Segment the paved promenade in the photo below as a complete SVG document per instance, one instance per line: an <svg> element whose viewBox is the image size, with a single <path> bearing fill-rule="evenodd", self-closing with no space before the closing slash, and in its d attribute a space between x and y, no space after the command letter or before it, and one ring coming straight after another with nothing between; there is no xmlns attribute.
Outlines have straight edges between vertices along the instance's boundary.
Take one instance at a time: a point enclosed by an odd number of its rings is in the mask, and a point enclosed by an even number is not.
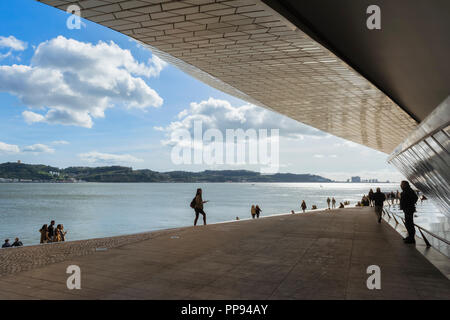
<svg viewBox="0 0 450 320"><path fill-rule="evenodd" d="M423 256L414 246L402 244L401 236L384 221L379 225L371 208L351 208L300 214L268 217L263 219L184 228L137 235L4 250L0 250L0 260L3 266L0 270L0 299L437 299L450 299L450 281ZM66 268L70 265L78 265L81 269L81 290L68 290L66 286ZM366 284L367 277L366 268L370 265L378 265L381 269L381 290L368 290ZM443 256L441 263L447 262Z"/></svg>

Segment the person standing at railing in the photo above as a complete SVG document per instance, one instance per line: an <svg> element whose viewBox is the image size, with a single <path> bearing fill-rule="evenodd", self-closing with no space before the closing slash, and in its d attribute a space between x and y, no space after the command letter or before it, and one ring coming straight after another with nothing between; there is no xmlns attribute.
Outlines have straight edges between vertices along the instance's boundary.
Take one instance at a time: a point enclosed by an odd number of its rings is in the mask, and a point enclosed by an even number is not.
<svg viewBox="0 0 450 320"><path fill-rule="evenodd" d="M386 198L385 194L381 192L380 188L377 188L375 193L372 194L372 198L375 208L375 212L377 215L378 219L378 223L381 223L382 213L384 201L386 200Z"/></svg>
<svg viewBox="0 0 450 320"><path fill-rule="evenodd" d="M400 197L400 209L404 211L405 217L405 226L408 232L408 237L403 239L405 243L410 244L415 244L415 228L413 219L414 217L414 213L416 210L415 206L418 199L417 194L412 189L407 181L402 181L400 186L402 190Z"/></svg>

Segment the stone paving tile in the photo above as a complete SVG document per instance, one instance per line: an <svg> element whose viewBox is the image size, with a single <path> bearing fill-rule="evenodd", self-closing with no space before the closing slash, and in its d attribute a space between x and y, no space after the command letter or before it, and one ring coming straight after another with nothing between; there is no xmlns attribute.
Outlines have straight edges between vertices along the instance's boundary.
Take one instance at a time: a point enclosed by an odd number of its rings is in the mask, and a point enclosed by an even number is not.
<svg viewBox="0 0 450 320"><path fill-rule="evenodd" d="M262 219L219 224L203 227L174 229L156 233L126 236L124 240L112 238L65 244L55 247L55 252L49 251L50 246L27 247L32 257L39 252L45 257L37 264L23 259L3 262L3 266L16 266L13 270L0 267L0 299L200 299L420 299L450 299L450 281L442 274L412 246L405 246L401 240L401 236L386 223L378 224L373 220L373 212L368 209L345 209L336 211L269 217ZM66 286L66 267L73 264L80 266L82 274L82 290L68 290ZM381 267L382 290L368 290L366 283L368 277L367 266L375 264ZM95 252L91 248L112 243L107 251ZM0 258L13 259L18 255L0 253ZM449 261L439 256L438 262L445 264ZM180 238L173 239L174 234Z"/></svg>

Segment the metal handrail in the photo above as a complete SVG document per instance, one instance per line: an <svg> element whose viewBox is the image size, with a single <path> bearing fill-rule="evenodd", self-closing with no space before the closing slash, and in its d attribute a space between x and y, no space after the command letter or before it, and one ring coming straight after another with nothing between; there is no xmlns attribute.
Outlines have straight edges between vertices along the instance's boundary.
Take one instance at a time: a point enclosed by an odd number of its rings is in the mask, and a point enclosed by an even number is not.
<svg viewBox="0 0 450 320"><path fill-rule="evenodd" d="M424 232L425 232L435 238L447 244L448 245L450 245L450 241L447 240L422 227L414 223L414 226L418 228L421 235L427 247L431 247L431 245L423 233ZM391 214L393 218L395 221L397 225L398 223L397 219L395 219L395 215L396 216L401 219L404 225L406 226L404 217L401 216L391 211L385 207L384 206L383 211L383 212L389 216L389 219Z"/></svg>

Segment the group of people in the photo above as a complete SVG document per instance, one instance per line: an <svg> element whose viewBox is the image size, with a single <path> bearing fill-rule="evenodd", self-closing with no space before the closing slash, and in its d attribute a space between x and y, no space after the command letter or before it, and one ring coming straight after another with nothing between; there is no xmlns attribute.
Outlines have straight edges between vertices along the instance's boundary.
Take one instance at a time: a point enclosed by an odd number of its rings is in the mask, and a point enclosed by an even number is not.
<svg viewBox="0 0 450 320"><path fill-rule="evenodd" d="M55 228L55 220L51 220L50 225L44 224L42 227L39 231L41 235L40 239L40 243L42 243L62 242L66 240L66 237L67 231L64 230L64 226L62 224L58 224Z"/></svg>
<svg viewBox="0 0 450 320"><path fill-rule="evenodd" d="M400 208L404 213L405 217L405 226L409 235L402 240L408 244L415 244L415 235L414 214L416 211L416 204L418 200L418 195L411 187L408 181L402 181L400 186L402 190L401 194L400 192L395 193L391 192L387 194L381 192L380 188L377 188L375 194L371 188L372 193L369 192L369 200L374 207L378 219L378 223L381 223L381 219L382 215L384 202L387 201L392 200L392 194L394 194L394 198L399 202ZM387 196L390 195L390 198Z"/></svg>
<svg viewBox="0 0 450 320"><path fill-rule="evenodd" d="M335 209L336 207L336 201L334 197L333 196L331 200L328 196L327 200L327 204L328 208L329 211L332 207L332 209ZM330 207L330 202L331 204L331 208Z"/></svg>
<svg viewBox="0 0 450 320"><path fill-rule="evenodd" d="M64 226L62 224L58 224L55 228L55 220L51 220L50 225L44 224L39 231L41 235L40 240L41 244L45 243L62 242L66 240L67 231L64 230ZM23 244L19 238L15 238L15 242L11 244L9 239L5 239L2 248L19 247L23 246Z"/></svg>
<svg viewBox="0 0 450 320"><path fill-rule="evenodd" d="M195 195L190 204L190 208L194 209L195 215L194 222L194 226L196 226L200 215L201 214L203 218L203 224L206 225L206 214L204 210L204 204L208 202L203 200L202 195L202 189L198 188ZM252 219L259 218L262 211L259 205L252 204L250 210ZM333 196L330 200L329 196L327 199L328 209L335 209L337 201ZM307 206L305 200L302 200L301 207L302 212L305 213ZM350 204L347 200L345 203L340 202L339 208L344 208L344 204ZM313 205L311 209L317 209L317 205ZM239 217L236 217L236 220L240 220ZM295 213L293 209L290 213Z"/></svg>
<svg viewBox="0 0 450 320"><path fill-rule="evenodd" d="M23 244L20 240L19 238L15 238L15 242L11 244L9 239L5 239L4 241L4 245L3 243L2 248L19 247L23 246Z"/></svg>
<svg viewBox="0 0 450 320"><path fill-rule="evenodd" d="M259 218L260 214L262 211L259 206L260 205L252 205L251 208L251 215L253 219L258 218Z"/></svg>
<svg viewBox="0 0 450 320"><path fill-rule="evenodd" d="M326 201L327 201L327 204L328 210L335 209L336 209L336 204L337 202L333 196L330 200L329 196ZM302 200L301 207L302 212L305 213L307 206L305 200ZM340 201L339 208L343 208L345 207L344 204L348 202L341 203ZM318 208L316 207L318 206L314 205L311 208L314 210ZM331 203L331 208L330 206Z"/></svg>

